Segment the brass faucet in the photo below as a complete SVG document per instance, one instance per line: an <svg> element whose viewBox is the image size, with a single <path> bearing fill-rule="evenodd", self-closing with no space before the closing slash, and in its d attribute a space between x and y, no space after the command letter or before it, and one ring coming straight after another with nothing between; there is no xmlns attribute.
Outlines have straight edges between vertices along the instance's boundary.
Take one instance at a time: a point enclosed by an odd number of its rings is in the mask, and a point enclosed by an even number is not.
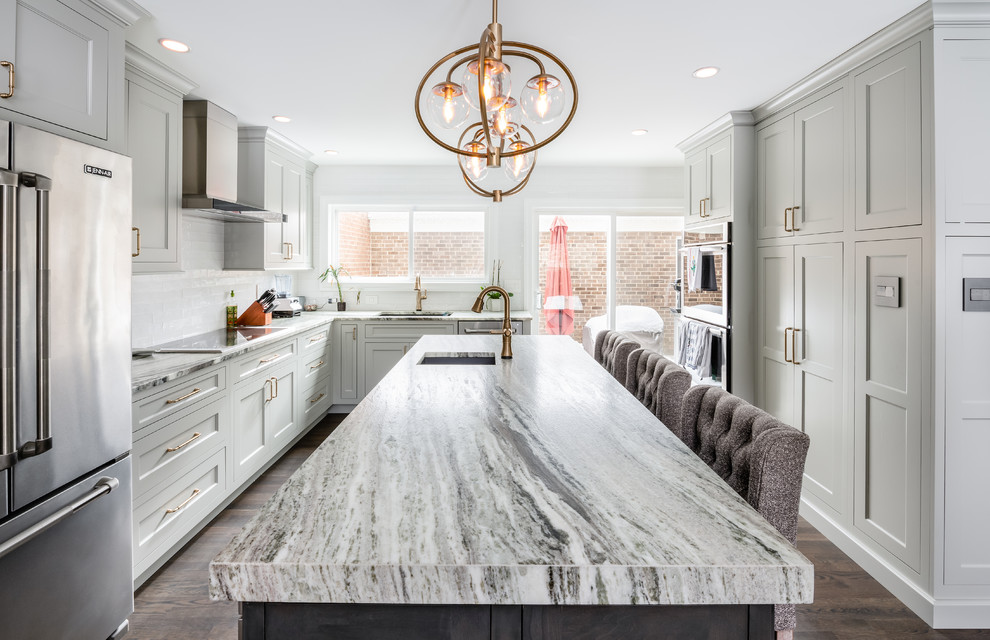
<svg viewBox="0 0 990 640"><path fill-rule="evenodd" d="M492 334L502 334L502 348L501 359L512 359L511 343L512 331L510 321L510 299L507 291L498 286L492 285L482 290L473 305L471 310L476 313L481 313L483 306L485 297L489 292L496 291L500 293L504 302L504 315L502 329L489 331Z"/></svg>
<svg viewBox="0 0 990 640"><path fill-rule="evenodd" d="M417 293L416 307L416 311L422 311L422 300L427 299L427 291L422 289L421 283L421 279L419 275L417 275L415 281L414 289Z"/></svg>

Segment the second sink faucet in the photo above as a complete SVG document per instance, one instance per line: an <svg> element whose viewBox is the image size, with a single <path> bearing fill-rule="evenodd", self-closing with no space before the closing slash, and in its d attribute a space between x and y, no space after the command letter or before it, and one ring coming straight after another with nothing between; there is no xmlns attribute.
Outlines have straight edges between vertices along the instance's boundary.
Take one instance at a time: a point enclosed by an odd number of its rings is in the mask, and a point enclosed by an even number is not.
<svg viewBox="0 0 990 640"><path fill-rule="evenodd" d="M416 311L422 311L422 300L427 299L427 291L422 288L420 275L416 275L414 289L417 293L416 306Z"/></svg>

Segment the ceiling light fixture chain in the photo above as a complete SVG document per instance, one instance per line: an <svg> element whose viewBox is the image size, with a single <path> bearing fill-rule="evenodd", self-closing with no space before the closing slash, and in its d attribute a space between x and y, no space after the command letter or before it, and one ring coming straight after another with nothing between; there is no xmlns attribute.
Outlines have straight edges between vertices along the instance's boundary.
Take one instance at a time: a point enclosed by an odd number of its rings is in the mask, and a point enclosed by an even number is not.
<svg viewBox="0 0 990 640"><path fill-rule="evenodd" d="M560 136L574 118L578 101L577 84L571 72L559 58L541 47L521 42L502 40L502 28L498 21L497 0L492 1L492 21L482 33L478 43L457 49L437 61L422 78L415 96L415 113L421 128L434 143L448 151L457 154L462 177L473 192L500 202L502 196L518 193L528 182L536 163L537 152ZM525 83L517 99L511 96L511 69L505 58L516 58L526 66L531 64L539 71ZM491 168L504 168L506 187L486 189L479 184ZM437 129L461 131L455 146L446 141L426 123L422 114L423 102L427 108L431 122ZM435 85L424 95L426 84L440 68L453 60L442 81ZM561 124L547 134L542 133L545 126L558 121L565 111L565 85L570 91L570 108ZM566 84L546 70L548 62L557 67ZM472 110L477 112L478 119L468 124ZM532 124L528 127L520 116L524 116Z"/></svg>

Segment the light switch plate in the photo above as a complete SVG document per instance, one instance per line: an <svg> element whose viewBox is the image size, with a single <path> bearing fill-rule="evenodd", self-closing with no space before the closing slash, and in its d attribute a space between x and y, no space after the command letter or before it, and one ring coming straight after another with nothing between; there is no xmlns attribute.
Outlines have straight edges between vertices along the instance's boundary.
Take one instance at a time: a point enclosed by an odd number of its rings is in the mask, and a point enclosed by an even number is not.
<svg viewBox="0 0 990 640"><path fill-rule="evenodd" d="M896 308L900 306L899 287L900 278L892 276L875 276L873 279L873 301L876 306L892 307Z"/></svg>
<svg viewBox="0 0 990 640"><path fill-rule="evenodd" d="M978 312L990 312L990 278L963 278L963 311Z"/></svg>

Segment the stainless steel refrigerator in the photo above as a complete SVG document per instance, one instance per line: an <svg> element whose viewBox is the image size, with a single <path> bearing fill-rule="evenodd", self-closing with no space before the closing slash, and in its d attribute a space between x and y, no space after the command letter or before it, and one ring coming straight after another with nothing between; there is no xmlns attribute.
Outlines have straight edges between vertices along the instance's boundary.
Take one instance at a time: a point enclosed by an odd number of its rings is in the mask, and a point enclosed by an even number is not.
<svg viewBox="0 0 990 640"><path fill-rule="evenodd" d="M130 292L131 166L129 158L24 126L0 121L0 241L2 245L0 356L2 363L2 438L0 454L0 636L6 639L102 639L122 634L133 607L131 560Z"/></svg>

